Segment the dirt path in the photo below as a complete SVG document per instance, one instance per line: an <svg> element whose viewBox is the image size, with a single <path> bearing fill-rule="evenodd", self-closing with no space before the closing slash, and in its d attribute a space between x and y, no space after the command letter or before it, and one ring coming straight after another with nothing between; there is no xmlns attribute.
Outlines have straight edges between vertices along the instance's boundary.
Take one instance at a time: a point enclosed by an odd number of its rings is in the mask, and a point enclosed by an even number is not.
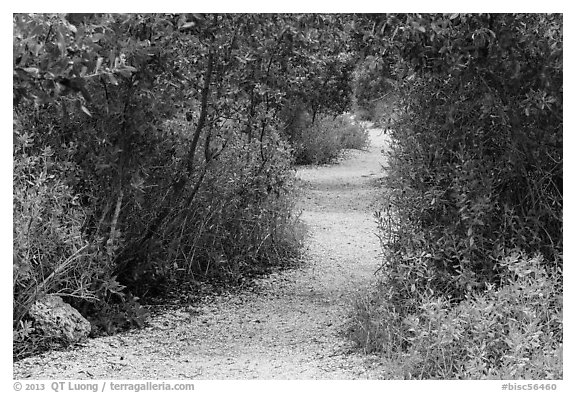
<svg viewBox="0 0 576 393"><path fill-rule="evenodd" d="M298 173L304 191L298 205L303 211L302 218L310 230L306 253L308 261L304 268L275 274L261 281L259 294L248 292L239 295L219 297L214 303L201 307L199 315L191 316L187 311L172 311L152 318L150 326L142 330L90 340L81 348L63 352L55 351L14 363L14 379L61 379L357 379L376 378L380 367L377 361L353 351L350 343L340 333L348 312L350 300L356 292L370 283L378 263L379 246L372 214L376 207L377 191L372 184L381 174L380 166L385 139L379 130L370 130L372 144L369 151L350 151L339 165L303 168Z"/></svg>

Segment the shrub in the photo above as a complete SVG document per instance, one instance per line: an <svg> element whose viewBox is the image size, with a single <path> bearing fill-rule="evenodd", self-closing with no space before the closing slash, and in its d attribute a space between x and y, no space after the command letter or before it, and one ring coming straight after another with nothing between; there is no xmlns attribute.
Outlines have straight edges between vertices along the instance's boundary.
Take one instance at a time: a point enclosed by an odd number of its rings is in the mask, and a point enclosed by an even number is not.
<svg viewBox="0 0 576 393"><path fill-rule="evenodd" d="M142 324L144 312L137 297L167 296L181 288L195 295L200 281L239 283L248 275L260 273L274 265L284 265L299 252L301 237L290 191L293 175L290 151L278 135L279 124L277 114L288 86L299 89L294 73L290 73L294 41L285 27L297 22L292 16L159 14L14 14L14 254L15 340L22 341L32 328L25 317L29 306L43 292L58 293L91 320L98 335ZM317 50L303 37L296 37L298 54ZM330 70L326 71L325 93L341 86L341 80L332 88ZM318 61L315 70L322 74L324 62Z"/></svg>
<svg viewBox="0 0 576 393"><path fill-rule="evenodd" d="M195 164L204 170L191 173L188 189L178 196L171 192L174 177L183 173L180 166L188 151L177 148L187 142L188 135L179 132L185 123L177 118L165 123L166 132L132 135L131 146L134 160L139 156L138 165L129 178L130 184L121 195L121 209L115 208L118 195L109 187L111 168L105 164L107 151L90 150L92 124L85 124L75 132L86 136L83 145L62 143L62 138L68 134L63 125L59 133L49 132L59 120L48 110L43 112L41 123L35 116L17 116L14 132L14 325L16 342L40 346L38 336L31 340L33 327L27 325L26 314L31 304L44 293L59 293L93 323L93 334L110 334L127 328L144 325L146 312L137 297L167 296L180 286L196 291L198 283L208 281L237 285L251 275L264 273L274 266L286 266L298 256L303 236L293 204L292 190L294 179L290 151L271 128L265 138L248 140L238 129L230 129L224 142L215 136L211 142L228 144L209 164L200 156ZM169 213L154 231L153 238L142 241L152 222L163 210ZM28 353L20 345L18 353Z"/></svg>
<svg viewBox="0 0 576 393"><path fill-rule="evenodd" d="M340 142L343 149L355 149L359 150L366 149L369 144L369 136L367 128L351 119L348 116L342 115L337 117L335 126L339 131Z"/></svg>
<svg viewBox="0 0 576 393"><path fill-rule="evenodd" d="M423 291L410 284L419 274L408 276L403 282L396 280L396 274L413 268L413 264L408 262L385 277L373 294L357 299L350 330L351 337L368 352L379 351L391 364L390 378L447 379L562 379L562 287L561 272L546 270L541 256L530 257L520 252L514 252L498 261L498 266L502 272L499 286L489 285L486 290L473 292L465 301L457 303L443 294L434 292L430 287Z"/></svg>
<svg viewBox="0 0 576 393"><path fill-rule="evenodd" d="M289 140L294 150L294 155L296 164L325 164L330 163L338 158L343 149L365 149L369 143L367 130L360 124L351 119L348 115L330 116L318 116L317 120L312 123L310 119L303 113L300 122L296 124L290 131L289 136Z"/></svg>
<svg viewBox="0 0 576 393"><path fill-rule="evenodd" d="M395 362L403 364L401 375L411 378L554 378L561 375L561 361L555 358L562 350L561 294L562 270L562 32L560 15L391 15L381 29L405 33L382 38L396 50L397 74L407 76L398 82L398 100L391 132L392 143L385 187L387 209L377 215L384 254L382 280L373 296L359 303L353 336L368 349L403 354ZM539 352L520 343L530 342L530 336L543 351Z"/></svg>
<svg viewBox="0 0 576 393"><path fill-rule="evenodd" d="M46 137L55 132L51 126L38 124L36 116L17 116L14 121L13 180L13 271L13 306L14 352L17 357L30 352L32 346L38 348L48 346L50 341L37 333L26 315L35 301L47 294L58 294L70 302L93 301L100 299L98 291L93 288L93 283L103 278L112 266L109 255L90 242L84 230L88 217L88 211L82 204L79 196L71 186L81 170L73 158L77 151L77 145L73 143L53 146L46 142Z"/></svg>
<svg viewBox="0 0 576 393"><path fill-rule="evenodd" d="M58 157L50 145L39 146L34 142L41 138L41 130L17 117L14 123L13 181L14 189L13 199L14 219L13 223L14 285L15 294L14 309L14 323L19 324L28 308L39 297L60 288L62 284L66 284L69 295L80 296L86 295L86 285L91 279L90 275L83 271L85 266L93 262L82 233L82 227L86 218L85 212L80 205L77 197L64 179L74 175L77 170L76 164L65 158ZM67 146L67 156L73 155L74 146Z"/></svg>
<svg viewBox="0 0 576 393"><path fill-rule="evenodd" d="M166 185L157 182L157 193L147 195L141 206L133 205L127 213L125 236L125 250L120 257L120 266L116 269L122 282L138 294L157 294L167 291L169 287L187 282L191 283L209 280L224 281L230 284L239 283L246 275L265 272L269 267L285 265L298 255L302 235L298 229L298 218L293 212L293 199L291 192L295 173L290 168L291 157L289 150L272 131L262 145L257 139L247 143L241 133L232 130L227 142L227 148L208 166L201 185L195 177L190 180L199 185L192 199L189 194L176 199L164 198L170 192ZM155 229L154 240L142 248L142 239L158 211L170 211L163 223ZM178 127L177 121L169 127Z"/></svg>
<svg viewBox="0 0 576 393"><path fill-rule="evenodd" d="M490 260L499 250L518 246L531 252L542 252L548 262L556 265L562 248L562 197L561 188L562 170L557 164L561 159L561 148L548 141L561 139L561 124L551 121L536 131L515 134L507 124L497 124L495 118L487 118L479 114L485 104L476 94L482 95L480 80L474 89L469 81L470 97L454 102L440 95L434 96L434 91L450 88L450 81L417 83L405 92L411 96L403 102L410 111L401 116L392 129L391 135L393 139L386 186L392 190L390 200L395 224L390 229L398 233L389 245L398 251L415 249L427 252L449 275L467 271L479 276L478 281L491 280L494 270ZM446 114L451 115L460 112L459 127L445 126ZM541 144L532 147L533 138L541 140ZM455 292L463 288L454 286ZM551 111L546 116L554 116Z"/></svg>
<svg viewBox="0 0 576 393"><path fill-rule="evenodd" d="M394 89L395 82L391 78L392 68L386 58L373 56L367 56L364 60L357 65L353 73L352 84L352 102L353 110L360 120L378 121L382 114L382 104Z"/></svg>

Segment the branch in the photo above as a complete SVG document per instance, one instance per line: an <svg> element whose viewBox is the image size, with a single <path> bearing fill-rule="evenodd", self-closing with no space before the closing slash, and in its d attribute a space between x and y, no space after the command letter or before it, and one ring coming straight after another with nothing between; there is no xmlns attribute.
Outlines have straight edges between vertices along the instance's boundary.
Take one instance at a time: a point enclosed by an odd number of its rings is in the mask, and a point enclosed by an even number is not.
<svg viewBox="0 0 576 393"><path fill-rule="evenodd" d="M213 48L210 48L208 58L208 62L201 94L201 110L200 115L189 152L186 169L189 175L192 173L197 145L201 134L205 124L207 113L209 92L213 68L213 56L214 58Z"/></svg>
<svg viewBox="0 0 576 393"><path fill-rule="evenodd" d="M121 208L123 196L123 190L120 186L120 190L118 195L114 214L110 229L110 234L109 238L107 242L108 247L113 247L114 241L116 237L117 233L116 228Z"/></svg>

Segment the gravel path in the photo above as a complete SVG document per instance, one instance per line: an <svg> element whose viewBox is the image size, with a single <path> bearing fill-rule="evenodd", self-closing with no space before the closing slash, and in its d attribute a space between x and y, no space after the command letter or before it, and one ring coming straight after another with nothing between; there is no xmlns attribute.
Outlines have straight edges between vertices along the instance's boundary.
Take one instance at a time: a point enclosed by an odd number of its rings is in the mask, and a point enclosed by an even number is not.
<svg viewBox="0 0 576 393"><path fill-rule="evenodd" d="M258 283L259 291L218 297L214 302L201 306L198 314L192 315L185 310L170 311L152 318L148 328L90 340L81 347L66 351L52 351L14 363L14 379L310 379L373 379L381 375L382 366L378 360L357 352L341 334L353 296L372 281L378 264L379 244L375 234L376 227L372 214L376 207L378 193L373 184L374 180L381 176L382 151L387 141L378 129L370 132L372 144L368 151L349 151L338 165L301 168L298 172L303 191L298 205L303 211L302 218L309 228L306 255L307 262L303 268L273 274Z"/></svg>

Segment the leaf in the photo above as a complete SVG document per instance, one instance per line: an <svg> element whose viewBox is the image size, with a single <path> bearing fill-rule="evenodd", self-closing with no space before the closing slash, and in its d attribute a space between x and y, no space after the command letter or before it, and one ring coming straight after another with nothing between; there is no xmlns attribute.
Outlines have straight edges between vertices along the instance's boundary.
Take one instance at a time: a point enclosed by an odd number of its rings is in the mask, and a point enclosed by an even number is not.
<svg viewBox="0 0 576 393"><path fill-rule="evenodd" d="M459 16L459 14L458 13L455 13L451 14L449 19L452 20L453 20Z"/></svg>
<svg viewBox="0 0 576 393"><path fill-rule="evenodd" d="M82 87L80 90L81 93L85 100L90 103L92 100L90 95L88 91L85 87Z"/></svg>
<svg viewBox="0 0 576 393"><path fill-rule="evenodd" d="M39 69L35 67L28 67L23 69L24 71L30 74L33 74L34 76L38 76L39 72Z"/></svg>
<svg viewBox="0 0 576 393"><path fill-rule="evenodd" d="M83 105L80 105L81 110L89 116L92 117L92 115L88 109Z"/></svg>
<svg viewBox="0 0 576 393"><path fill-rule="evenodd" d="M110 83L112 83L112 84L117 86L118 85L118 81L115 76L111 73L108 73L107 75L109 79Z"/></svg>
<svg viewBox="0 0 576 393"><path fill-rule="evenodd" d="M97 73L102 64L103 60L103 58L102 57L98 57L95 68L95 71L93 72Z"/></svg>
<svg viewBox="0 0 576 393"><path fill-rule="evenodd" d="M65 56L66 52L66 43L65 38L60 29L58 29L56 33L57 45L60 51L62 56Z"/></svg>
<svg viewBox="0 0 576 393"><path fill-rule="evenodd" d="M44 25L40 24L34 28L30 34L30 38L32 38L40 35L43 34L44 30Z"/></svg>
<svg viewBox="0 0 576 393"><path fill-rule="evenodd" d="M120 69L115 72L120 75L126 78L128 78L133 74L128 70L124 69Z"/></svg>
<svg viewBox="0 0 576 393"><path fill-rule="evenodd" d="M182 25L182 26L178 29L182 31L193 28L196 24L196 22L192 21L191 22L187 22Z"/></svg>

